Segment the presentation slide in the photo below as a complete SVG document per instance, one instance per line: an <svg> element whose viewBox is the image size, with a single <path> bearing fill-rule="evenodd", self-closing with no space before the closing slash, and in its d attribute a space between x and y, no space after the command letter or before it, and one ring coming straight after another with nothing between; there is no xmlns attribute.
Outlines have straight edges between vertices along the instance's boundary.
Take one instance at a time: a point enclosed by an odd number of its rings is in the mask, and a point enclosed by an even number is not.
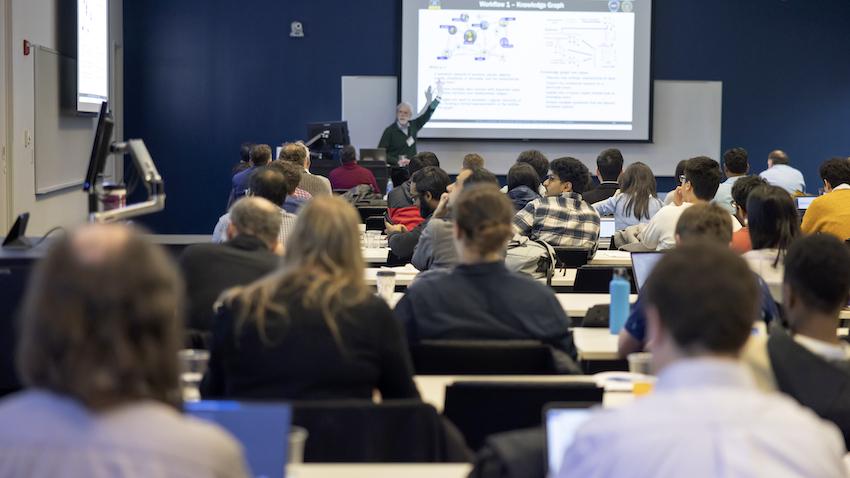
<svg viewBox="0 0 850 478"><path fill-rule="evenodd" d="M109 79L109 65L108 8L108 0L77 0L77 108L78 112L98 113L102 102L108 101Z"/></svg>
<svg viewBox="0 0 850 478"><path fill-rule="evenodd" d="M442 103L419 136L425 138L627 140L650 140L650 70L651 0L580 0L555 2L472 0L404 0L403 18L402 100L411 102L417 112L426 105L425 90L429 87L442 93Z"/></svg>

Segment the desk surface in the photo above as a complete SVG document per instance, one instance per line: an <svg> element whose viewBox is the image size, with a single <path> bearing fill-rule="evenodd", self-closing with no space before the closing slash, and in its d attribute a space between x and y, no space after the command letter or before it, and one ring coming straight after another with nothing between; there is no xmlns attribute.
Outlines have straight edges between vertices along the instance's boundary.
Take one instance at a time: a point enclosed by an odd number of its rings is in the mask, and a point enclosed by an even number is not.
<svg viewBox="0 0 850 478"><path fill-rule="evenodd" d="M291 478L429 478L466 478L472 469L472 465L465 463L418 463L406 464L384 463L369 464L359 463L308 463L288 465L286 477Z"/></svg>
<svg viewBox="0 0 850 478"><path fill-rule="evenodd" d="M576 293L560 293L555 295L567 314L571 317L584 317L588 309L599 304L610 304L610 294ZM395 292L389 306L394 307L404 294L400 292ZM634 302L638 296L630 294L630 301Z"/></svg>
<svg viewBox="0 0 850 478"><path fill-rule="evenodd" d="M393 270L396 274L396 286L406 287L410 285L420 272L410 264L398 267L370 267L365 270L365 278L367 286L375 286L377 282L377 272L380 270ZM561 270L557 270L552 280L552 287L571 287L574 285L577 269L566 269L565 271ZM545 279L540 279L541 282L545 282Z"/></svg>
<svg viewBox="0 0 850 478"><path fill-rule="evenodd" d="M615 360L619 358L617 354L618 346L618 336L610 333L609 328L598 328L576 327L572 329L574 342L578 353L579 360Z"/></svg>

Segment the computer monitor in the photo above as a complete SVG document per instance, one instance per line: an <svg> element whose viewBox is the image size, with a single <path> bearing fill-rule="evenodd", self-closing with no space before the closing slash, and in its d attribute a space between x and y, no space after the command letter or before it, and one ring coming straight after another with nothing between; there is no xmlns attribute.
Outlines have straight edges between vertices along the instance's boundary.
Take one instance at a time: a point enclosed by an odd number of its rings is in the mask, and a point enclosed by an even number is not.
<svg viewBox="0 0 850 478"><path fill-rule="evenodd" d="M600 224L600 238L612 238L616 230L615 229L615 222L613 217L602 217Z"/></svg>
<svg viewBox="0 0 850 478"><path fill-rule="evenodd" d="M346 121L331 121L327 122L307 123L307 138L312 139L326 130L328 133L327 138L320 139L310 146L311 150L322 151L327 151L340 148L350 144L350 140L348 126Z"/></svg>
<svg viewBox="0 0 850 478"><path fill-rule="evenodd" d="M360 148L360 161L382 161L386 162L387 158L386 149L384 148Z"/></svg>
<svg viewBox="0 0 850 478"><path fill-rule="evenodd" d="M291 418L291 406L287 404L225 401L200 401L184 403L184 409L187 414L216 423L227 430L241 443L253 476L258 477L284 477L287 459Z"/></svg>
<svg viewBox="0 0 850 478"><path fill-rule="evenodd" d="M579 428L591 417L592 413L591 407L599 404L591 402L567 402L548 404L544 411L544 420L546 435L546 463L548 472L546 476L554 476L560 469L565 452L571 445Z"/></svg>
<svg viewBox="0 0 850 478"><path fill-rule="evenodd" d="M655 265L662 256L664 252L633 252L631 255L633 276L635 280L636 289L639 291L651 273L651 272Z"/></svg>
<svg viewBox="0 0 850 478"><path fill-rule="evenodd" d="M96 186L97 182L97 178L101 175L104 169L106 160L110 153L110 148L111 138L114 127L114 122L111 115L108 110L108 104L104 101L101 105L91 153L90 160L83 186L83 190L87 192L92 192Z"/></svg>
<svg viewBox="0 0 850 478"><path fill-rule="evenodd" d="M797 210L806 210L809 206L813 200L817 198L816 196L802 196L796 198Z"/></svg>

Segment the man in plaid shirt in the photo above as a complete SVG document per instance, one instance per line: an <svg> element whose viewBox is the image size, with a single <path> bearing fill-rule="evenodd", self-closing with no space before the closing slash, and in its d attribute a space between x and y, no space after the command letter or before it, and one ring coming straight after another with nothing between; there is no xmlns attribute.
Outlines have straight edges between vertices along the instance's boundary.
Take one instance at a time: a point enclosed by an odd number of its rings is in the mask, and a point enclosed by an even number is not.
<svg viewBox="0 0 850 478"><path fill-rule="evenodd" d="M519 211L514 218L513 223L515 232L537 240L542 240L553 246L564 246L584 248L591 250L596 249L600 233L600 217L593 207L585 202L581 195L590 181L589 171L579 160L569 157L554 159L550 164L550 173L544 183L546 190L546 196L529 202L524 209Z"/></svg>

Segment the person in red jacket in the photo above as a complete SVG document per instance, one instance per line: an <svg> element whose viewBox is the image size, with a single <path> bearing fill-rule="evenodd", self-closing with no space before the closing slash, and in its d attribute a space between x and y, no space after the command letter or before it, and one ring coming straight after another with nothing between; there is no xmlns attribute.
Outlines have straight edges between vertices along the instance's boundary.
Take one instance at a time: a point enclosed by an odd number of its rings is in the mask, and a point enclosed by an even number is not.
<svg viewBox="0 0 850 478"><path fill-rule="evenodd" d="M341 155L341 159L342 165L332 170L329 175L330 184L334 190L347 190L362 184L371 186L374 192L380 193L380 189L373 173L367 169L360 166L356 163L356 150L352 145L347 145L342 148Z"/></svg>

